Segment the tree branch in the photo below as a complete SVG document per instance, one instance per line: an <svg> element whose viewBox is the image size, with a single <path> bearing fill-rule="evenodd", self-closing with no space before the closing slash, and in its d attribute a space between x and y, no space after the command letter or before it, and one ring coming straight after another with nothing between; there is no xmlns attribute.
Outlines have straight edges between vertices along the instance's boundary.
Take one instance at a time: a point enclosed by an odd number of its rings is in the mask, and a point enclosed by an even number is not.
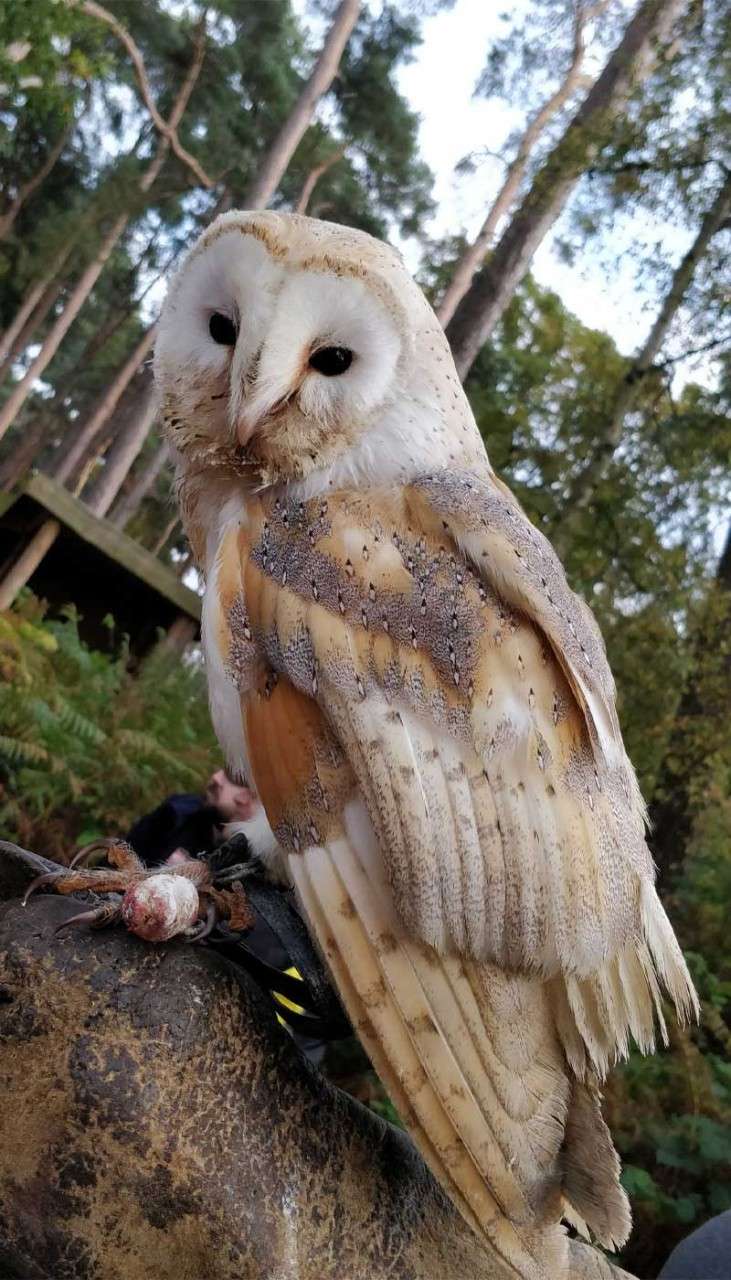
<svg viewBox="0 0 731 1280"><path fill-rule="evenodd" d="M695 356L728 344L728 335L724 334L698 346L684 351L673 357L669 357L662 361L656 361L645 370L637 372L635 377L641 377L646 372L660 371Z"/></svg>
<svg viewBox="0 0 731 1280"><path fill-rule="evenodd" d="M627 161L614 166L593 166L587 170L587 175L616 176L634 172L638 173L653 172L665 173L667 168L657 161L643 160L636 161ZM723 165L716 157L711 156L704 159L676 161L670 161L670 168L676 172L707 167L711 165Z"/></svg>
<svg viewBox="0 0 731 1280"><path fill-rule="evenodd" d="M459 375L464 380L480 350L506 310L537 249L557 219L580 178L593 163L611 135L612 122L634 88L649 74L661 47L670 40L672 28L684 10L689 0L643 0L626 28L622 38L562 136L538 170L530 187L491 255L489 263L475 277L448 326L448 336Z"/></svg>
<svg viewBox="0 0 731 1280"><path fill-rule="evenodd" d="M71 7L78 8L89 17L98 19L108 25L119 41L124 45L131 59L136 75L142 99L156 129L169 144L173 152L191 172L199 184L208 189L214 186L215 182L205 171L196 159L181 144L175 127L163 119L156 106L140 49L124 26L106 9L94 0L64 0Z"/></svg>
<svg viewBox="0 0 731 1280"><path fill-rule="evenodd" d="M304 183L294 211L298 214L305 215L314 190L321 177L345 155L346 148L342 147L325 160L311 169Z"/></svg>
<svg viewBox="0 0 731 1280"><path fill-rule="evenodd" d="M474 241L466 250L456 265L451 278L436 310L437 317L445 328L451 320L459 304L469 289L475 274L487 254L499 222L514 204L537 142L549 124L577 90L584 86L586 78L582 70L585 52L585 28L587 23L600 15L607 8L608 0L598 0L589 7L577 6L574 19L572 52L569 65L559 85L530 119L520 140L501 187Z"/></svg>

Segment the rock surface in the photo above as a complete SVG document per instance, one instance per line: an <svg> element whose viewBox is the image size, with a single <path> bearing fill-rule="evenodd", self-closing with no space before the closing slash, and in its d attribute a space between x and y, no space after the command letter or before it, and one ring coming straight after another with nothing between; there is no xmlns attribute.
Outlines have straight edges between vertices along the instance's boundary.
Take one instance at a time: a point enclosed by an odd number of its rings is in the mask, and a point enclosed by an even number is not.
<svg viewBox="0 0 731 1280"><path fill-rule="evenodd" d="M331 1086L304 1062L253 982L240 987L219 956L181 942L148 946L120 929L93 933L82 928L54 936L54 928L79 909L78 901L38 895L24 909L16 898L0 905L0 1276L5 1280L393 1280L502 1280L503 1268L486 1254L443 1196L406 1137ZM575 1275L598 1280L621 1275L590 1248L574 1245Z"/></svg>

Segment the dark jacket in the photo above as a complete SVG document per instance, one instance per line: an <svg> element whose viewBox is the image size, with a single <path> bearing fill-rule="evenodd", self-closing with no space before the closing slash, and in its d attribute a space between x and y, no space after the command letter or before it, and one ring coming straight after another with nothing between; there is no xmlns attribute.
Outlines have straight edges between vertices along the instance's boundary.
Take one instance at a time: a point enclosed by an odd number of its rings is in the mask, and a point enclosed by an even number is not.
<svg viewBox="0 0 731 1280"><path fill-rule="evenodd" d="M192 856L210 850L216 842L216 825L221 821L215 807L206 805L199 795L182 794L170 796L153 811L139 819L132 827L127 837L134 850L147 866L153 866L162 862L178 848L184 849Z"/></svg>

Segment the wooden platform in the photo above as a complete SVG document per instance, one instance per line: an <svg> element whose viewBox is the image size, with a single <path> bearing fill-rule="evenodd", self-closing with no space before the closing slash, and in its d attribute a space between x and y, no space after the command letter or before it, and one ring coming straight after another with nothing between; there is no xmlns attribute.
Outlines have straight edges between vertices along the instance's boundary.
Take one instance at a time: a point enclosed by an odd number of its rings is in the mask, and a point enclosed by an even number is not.
<svg viewBox="0 0 731 1280"><path fill-rule="evenodd" d="M48 476L35 471L11 494L0 494L0 574L1 578L44 522L52 517L60 522L61 532L28 583L33 591L48 601L51 613L57 613L64 605L73 604L81 616L80 630L86 642L107 649L110 643L110 630L104 620L112 615L117 639L121 633L128 634L132 651L140 656L157 641L161 629L167 633L174 624L194 635L200 626L201 598L178 580L174 573L138 543L89 511L85 504Z"/></svg>

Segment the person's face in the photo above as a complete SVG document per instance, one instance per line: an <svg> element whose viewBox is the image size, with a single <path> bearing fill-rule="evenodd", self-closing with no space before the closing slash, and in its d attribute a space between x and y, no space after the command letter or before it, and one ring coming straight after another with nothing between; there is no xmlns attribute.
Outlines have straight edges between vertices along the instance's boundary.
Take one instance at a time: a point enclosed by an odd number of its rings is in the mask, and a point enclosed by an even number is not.
<svg viewBox="0 0 731 1280"><path fill-rule="evenodd" d="M248 786L236 784L229 779L223 769L219 769L210 777L205 794L206 802L217 809L224 822L237 821L247 821L253 817L259 805L258 797Z"/></svg>

